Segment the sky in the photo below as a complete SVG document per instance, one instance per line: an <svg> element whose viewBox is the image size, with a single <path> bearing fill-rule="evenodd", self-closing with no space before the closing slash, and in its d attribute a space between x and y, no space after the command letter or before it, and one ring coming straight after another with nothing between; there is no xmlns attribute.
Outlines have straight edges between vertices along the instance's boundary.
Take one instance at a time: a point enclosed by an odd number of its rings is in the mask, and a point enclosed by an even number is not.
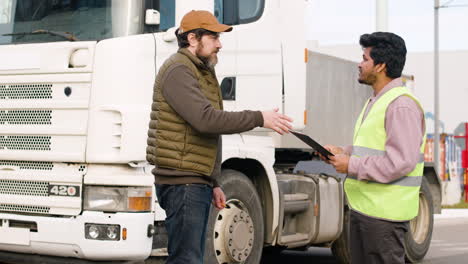
<svg viewBox="0 0 468 264"><path fill-rule="evenodd" d="M375 18L376 0L355 0L351 1L341 0L308 0L306 18L307 40L318 40L320 45L353 44L357 43L361 34L375 31ZM432 51L434 47L434 0L388 0L389 13L388 18L388 30L402 36L405 40L409 52L417 52ZM468 0L440 0L441 5L448 4L450 8L441 8L439 12L439 41L440 50L468 50L468 36L467 32L468 22Z"/></svg>

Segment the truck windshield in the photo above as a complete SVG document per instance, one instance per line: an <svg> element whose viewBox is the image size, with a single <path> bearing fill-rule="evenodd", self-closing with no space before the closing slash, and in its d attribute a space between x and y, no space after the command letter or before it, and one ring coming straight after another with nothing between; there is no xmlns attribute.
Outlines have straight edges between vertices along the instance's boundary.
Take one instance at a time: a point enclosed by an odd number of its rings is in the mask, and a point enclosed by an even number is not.
<svg viewBox="0 0 468 264"><path fill-rule="evenodd" d="M96 40L113 37L112 25L111 0L96 0L92 1L88 0L2 0L0 3L0 44L49 42L66 40L62 37L51 34L20 34L43 30L58 32L68 32L74 35L80 40Z"/></svg>
<svg viewBox="0 0 468 264"><path fill-rule="evenodd" d="M91 40L99 40L128 35L144 33L144 13L150 2L156 8L167 9L166 5L173 1L161 0L134 0L130 1L116 0L0 0L0 44L35 43L74 40L86 41ZM162 28L165 18L161 17L162 22L160 27L152 31L166 30L169 26ZM167 13L163 16L172 16ZM69 38L63 36L74 36Z"/></svg>

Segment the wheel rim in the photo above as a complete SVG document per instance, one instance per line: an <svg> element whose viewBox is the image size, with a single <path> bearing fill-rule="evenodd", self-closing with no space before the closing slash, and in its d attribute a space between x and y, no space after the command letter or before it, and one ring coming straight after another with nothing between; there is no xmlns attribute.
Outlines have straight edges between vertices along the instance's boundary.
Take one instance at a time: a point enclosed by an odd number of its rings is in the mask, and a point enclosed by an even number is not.
<svg viewBox="0 0 468 264"><path fill-rule="evenodd" d="M219 263L240 263L245 261L249 256L252 251L254 239L254 228L252 220L248 211L241 201L233 199L226 202L226 208L219 211L216 217L216 221L214 227L213 237L215 253L217 259Z"/></svg>
<svg viewBox="0 0 468 264"><path fill-rule="evenodd" d="M429 231L428 227L430 223L430 215L429 204L424 194L420 192L419 199L419 207L418 216L410 221L410 228L414 241L419 244L423 243L427 237Z"/></svg>

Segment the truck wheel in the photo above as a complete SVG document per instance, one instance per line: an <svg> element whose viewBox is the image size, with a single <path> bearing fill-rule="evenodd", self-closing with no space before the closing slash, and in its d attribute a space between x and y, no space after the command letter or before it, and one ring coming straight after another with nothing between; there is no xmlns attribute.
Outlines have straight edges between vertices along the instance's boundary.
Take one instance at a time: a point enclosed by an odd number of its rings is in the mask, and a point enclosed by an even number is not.
<svg viewBox="0 0 468 264"><path fill-rule="evenodd" d="M331 248L333 254L337 260L339 264L349 264L351 260L349 250L348 244L349 234L349 211L348 207L345 207L344 212L343 224L343 228L342 232L337 240L334 241Z"/></svg>
<svg viewBox="0 0 468 264"><path fill-rule="evenodd" d="M417 217L410 221L409 226L409 231L405 238L405 248L407 261L414 263L418 262L424 258L429 248L431 240L433 228L433 201L428 181L424 176L423 178L419 198L419 211Z"/></svg>
<svg viewBox="0 0 468 264"><path fill-rule="evenodd" d="M221 175L217 180L222 187L226 197L226 209L218 210L212 206L208 223L206 238L204 263L210 264L245 263L249 263L256 264L260 262L263 247L264 237L264 225L261 205L258 193L250 179L242 173L234 170L227 169L222 171Z"/></svg>

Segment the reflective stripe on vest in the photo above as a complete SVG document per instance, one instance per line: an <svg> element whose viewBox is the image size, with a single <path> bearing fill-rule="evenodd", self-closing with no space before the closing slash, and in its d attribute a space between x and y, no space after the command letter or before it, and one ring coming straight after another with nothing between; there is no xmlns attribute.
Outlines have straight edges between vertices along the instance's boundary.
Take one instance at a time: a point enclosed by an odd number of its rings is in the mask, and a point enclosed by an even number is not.
<svg viewBox="0 0 468 264"><path fill-rule="evenodd" d="M419 204L419 190L422 182L424 163L424 149L426 136L424 135L420 150L420 156L418 162L413 170L405 176L391 182L385 183L357 180L356 177L348 176L345 182L345 190L349 205L352 209L364 214L372 217L396 221L406 221L412 219L417 215ZM385 127L385 116L387 108L394 100L400 96L407 96L413 99L422 110L422 108L418 100L410 93L406 87L397 87L388 91L379 98L373 105L364 121L363 117L367 107L367 103L364 107L356 123L354 137L352 156L358 157L373 156L386 156L385 145L387 138Z"/></svg>
<svg viewBox="0 0 468 264"><path fill-rule="evenodd" d="M405 186L414 187L418 187L421 185L422 179L423 176L404 176L394 181L387 183L382 183L372 182L376 184L390 185ZM357 180L357 177L353 176L348 176L347 178L353 179Z"/></svg>
<svg viewBox="0 0 468 264"><path fill-rule="evenodd" d="M357 156L384 156L386 153L386 151L384 151L368 148L360 146L354 146L352 151L352 155ZM420 153L418 161L418 163L424 162L424 153Z"/></svg>

